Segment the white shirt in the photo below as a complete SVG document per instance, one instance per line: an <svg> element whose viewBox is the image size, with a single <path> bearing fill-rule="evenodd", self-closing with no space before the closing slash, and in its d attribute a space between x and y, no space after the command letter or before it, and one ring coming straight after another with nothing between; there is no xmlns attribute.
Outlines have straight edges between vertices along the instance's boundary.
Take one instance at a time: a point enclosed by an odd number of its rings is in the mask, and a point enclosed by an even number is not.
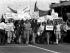
<svg viewBox="0 0 70 53"><path fill-rule="evenodd" d="M0 29L4 29L5 23L3 22L1 23L0 24Z"/></svg>
<svg viewBox="0 0 70 53"><path fill-rule="evenodd" d="M5 27L5 30L8 31L14 31L14 24L12 23L7 23Z"/></svg>
<svg viewBox="0 0 70 53"><path fill-rule="evenodd" d="M60 26L61 28L61 24L57 24L59 25L56 25L56 31L61 31Z"/></svg>

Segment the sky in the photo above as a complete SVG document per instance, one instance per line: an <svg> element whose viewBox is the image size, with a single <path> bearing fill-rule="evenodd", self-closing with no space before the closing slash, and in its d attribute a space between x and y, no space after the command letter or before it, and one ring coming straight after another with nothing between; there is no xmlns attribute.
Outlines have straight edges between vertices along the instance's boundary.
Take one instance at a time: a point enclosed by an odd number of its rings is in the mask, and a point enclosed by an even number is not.
<svg viewBox="0 0 70 53"><path fill-rule="evenodd" d="M50 3L53 2L57 2L58 4L59 0L4 0L0 0L0 14L1 14L9 10L7 7L9 6L14 9L17 10L21 10L25 8L25 7L29 5L32 13L34 9L34 5L36 1L37 1L38 5L37 3L38 8L40 8L42 10L48 10L49 8Z"/></svg>

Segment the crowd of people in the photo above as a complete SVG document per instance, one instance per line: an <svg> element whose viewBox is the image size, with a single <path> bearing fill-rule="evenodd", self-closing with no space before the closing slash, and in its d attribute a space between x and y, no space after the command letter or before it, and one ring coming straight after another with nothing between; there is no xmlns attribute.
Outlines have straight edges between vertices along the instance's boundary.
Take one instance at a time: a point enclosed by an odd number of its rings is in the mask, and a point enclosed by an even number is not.
<svg viewBox="0 0 70 53"><path fill-rule="evenodd" d="M47 21L41 21L40 19L40 21L34 18L30 19L22 20L24 19L20 20L16 20L12 19L11 18L6 21L5 20L3 16L2 17L0 21L0 44L12 44L10 43L19 44L37 44L35 43L42 44L40 43L47 44L59 44L59 42L63 42L63 38L66 36L67 30L67 26L66 22L62 21L62 24L59 20L59 22L56 22L53 20L51 18L46 20ZM50 17L49 14L47 18Z"/></svg>
<svg viewBox="0 0 70 53"><path fill-rule="evenodd" d="M47 23L48 22L37 22L37 20L35 19L25 20L27 21L21 20L16 20L16 21L12 19L8 19L10 20L7 22L3 22L5 21L0 22L0 44L3 44L8 43L9 44L14 43L18 44L16 43L22 44L20 43L26 44L33 43L31 44L40 43L47 43L48 44L56 42L54 43L58 44L59 42L60 41L61 41L65 35L64 32L65 33L66 33L67 29L66 28L66 23L65 22L62 24L52 25L53 27L54 28L50 30L46 30L46 26L48 26ZM63 31L64 33L62 34Z"/></svg>

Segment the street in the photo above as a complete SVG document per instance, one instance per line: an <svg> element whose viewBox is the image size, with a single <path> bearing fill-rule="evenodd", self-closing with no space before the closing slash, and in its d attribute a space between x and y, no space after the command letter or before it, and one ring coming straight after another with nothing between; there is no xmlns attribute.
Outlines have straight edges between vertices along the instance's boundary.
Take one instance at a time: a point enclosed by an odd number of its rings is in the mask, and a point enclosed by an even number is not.
<svg viewBox="0 0 70 53"><path fill-rule="evenodd" d="M64 43L63 44L55 45L50 45L42 44L30 45L26 45L16 44L12 44L8 45L0 46L0 53L70 53L70 44Z"/></svg>

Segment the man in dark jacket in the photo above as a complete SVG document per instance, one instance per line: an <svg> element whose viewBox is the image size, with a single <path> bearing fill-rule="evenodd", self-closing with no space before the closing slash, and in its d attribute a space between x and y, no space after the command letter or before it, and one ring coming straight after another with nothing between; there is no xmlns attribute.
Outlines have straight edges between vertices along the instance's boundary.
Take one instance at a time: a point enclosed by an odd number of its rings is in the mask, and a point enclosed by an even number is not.
<svg viewBox="0 0 70 53"><path fill-rule="evenodd" d="M37 30L38 26L37 28L37 21L36 20L32 20L31 24L32 30L32 43L35 44L35 42Z"/></svg>

